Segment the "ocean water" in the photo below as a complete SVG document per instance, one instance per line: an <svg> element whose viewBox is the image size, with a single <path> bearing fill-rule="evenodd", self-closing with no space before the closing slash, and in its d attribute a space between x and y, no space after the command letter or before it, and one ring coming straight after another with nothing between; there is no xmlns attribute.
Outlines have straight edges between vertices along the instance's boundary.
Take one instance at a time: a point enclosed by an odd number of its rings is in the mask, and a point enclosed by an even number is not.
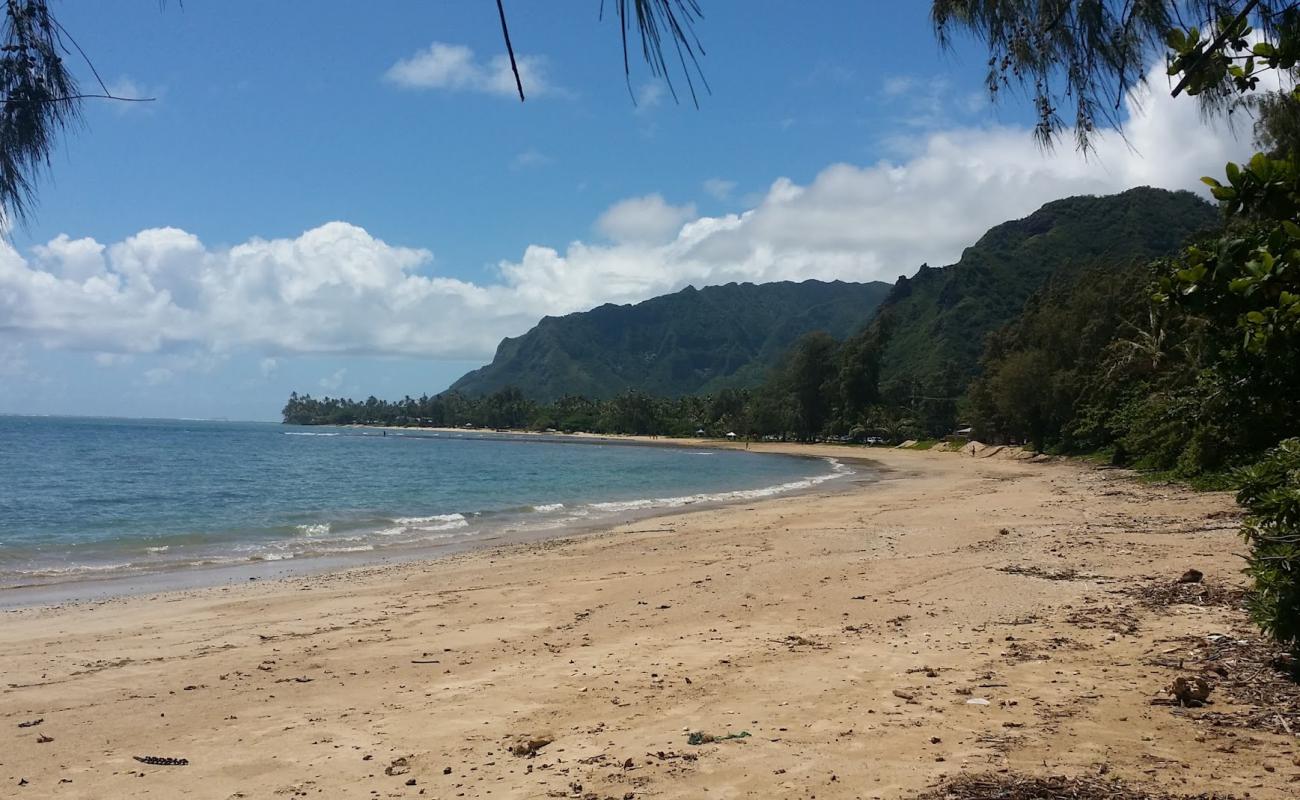
<svg viewBox="0 0 1300 800"><path fill-rule="evenodd" d="M494 535L561 530L694 504L761 497L806 488L853 472L837 462L722 450L669 448L484 433L455 433L288 426L271 423L0 416L0 588L173 570L350 555L363 558L459 546Z"/></svg>

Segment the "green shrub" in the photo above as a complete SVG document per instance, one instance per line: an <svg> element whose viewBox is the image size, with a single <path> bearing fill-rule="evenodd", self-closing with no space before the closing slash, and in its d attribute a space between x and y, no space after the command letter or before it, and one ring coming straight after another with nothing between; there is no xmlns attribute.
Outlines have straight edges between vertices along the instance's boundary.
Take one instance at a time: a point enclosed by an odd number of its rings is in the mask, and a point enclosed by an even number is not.
<svg viewBox="0 0 1300 800"><path fill-rule="evenodd" d="M1240 487L1237 499L1248 511L1242 534L1250 546L1247 570L1254 582L1250 606L1252 617L1265 632L1293 650L1300 650L1300 438L1284 440L1260 461L1239 473Z"/></svg>

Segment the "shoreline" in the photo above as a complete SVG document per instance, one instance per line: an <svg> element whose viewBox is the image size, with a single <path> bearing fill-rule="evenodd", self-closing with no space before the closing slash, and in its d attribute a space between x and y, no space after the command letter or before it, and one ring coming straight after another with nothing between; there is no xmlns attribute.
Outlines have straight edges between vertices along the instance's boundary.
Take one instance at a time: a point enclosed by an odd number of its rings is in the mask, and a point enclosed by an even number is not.
<svg viewBox="0 0 1300 800"><path fill-rule="evenodd" d="M887 474L875 483L673 514L577 537L491 548L441 559L225 587L4 612L0 638L0 718L11 739L0 773L17 797L152 797L373 796L396 797L728 797L911 798L950 775L973 773L1107 775L1139 788L1181 795L1213 790L1261 800L1293 797L1298 744L1233 689L1234 672L1254 668L1238 653L1204 710L1151 705L1173 678L1196 668L1228 633L1232 642L1257 640L1237 603L1237 517L1229 496L1140 483L1119 470L923 452L875 451ZM1206 576L1186 601L1152 603L1190 566ZM185 767L142 765L135 756L186 758ZM509 752L521 738L544 743L531 758ZM691 745L688 732L741 738ZM800 450L813 456L842 450L812 446Z"/></svg>
<svg viewBox="0 0 1300 800"><path fill-rule="evenodd" d="M717 508L755 500L734 495L771 492L771 497L795 497L827 485L836 486L877 473L879 464L858 455L831 456L773 452L763 454L831 463L832 473L802 478L791 483L813 481L809 487L785 488L785 484L719 492L707 496L646 498L644 506L612 511L604 515L570 519L559 525L547 525L541 520L502 523L511 527L489 527L459 539L436 543L391 545L386 547L275 560L255 559L225 563L190 563L160 564L156 568L83 573L64 578L34 579L29 583L0 586L0 611L33 606L105 601L120 596L137 596L236 585L249 581L300 578L356 569L441 559L476 550L574 537L694 510ZM541 434L537 442L608 444L616 446L649 446L682 449L737 449L724 442L701 443L695 440ZM468 439L506 439L510 434L493 431ZM834 474L841 464L848 465L851 471L843 476ZM430 431L459 433L458 429L425 429ZM352 425L347 428L378 427ZM527 437L529 432L512 432Z"/></svg>

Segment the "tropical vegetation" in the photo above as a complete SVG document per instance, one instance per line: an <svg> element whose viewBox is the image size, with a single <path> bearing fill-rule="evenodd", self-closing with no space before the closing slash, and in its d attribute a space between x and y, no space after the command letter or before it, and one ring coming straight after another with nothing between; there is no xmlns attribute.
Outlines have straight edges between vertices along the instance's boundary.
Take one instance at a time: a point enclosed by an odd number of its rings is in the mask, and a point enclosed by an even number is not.
<svg viewBox="0 0 1300 800"><path fill-rule="evenodd" d="M805 282L735 283L698 289L691 287L632 305L606 304L588 311L557 317L546 317L524 335L502 340L490 364L464 375L450 389L473 397L515 386L531 399L549 403L571 393L604 400L632 390L662 397L715 393L725 388L755 388L798 337L820 329L842 339L858 329L891 290L887 283Z"/></svg>

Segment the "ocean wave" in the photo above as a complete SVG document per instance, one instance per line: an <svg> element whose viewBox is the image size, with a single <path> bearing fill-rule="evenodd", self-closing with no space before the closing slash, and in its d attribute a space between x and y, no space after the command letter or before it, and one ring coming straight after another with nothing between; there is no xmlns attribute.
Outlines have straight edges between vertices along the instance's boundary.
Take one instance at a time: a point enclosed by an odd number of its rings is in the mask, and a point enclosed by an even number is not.
<svg viewBox="0 0 1300 800"><path fill-rule="evenodd" d="M285 431L281 434L292 436L310 436L331 437L340 436L340 432L315 432L293 431Z"/></svg>
<svg viewBox="0 0 1300 800"><path fill-rule="evenodd" d="M588 504L589 508L601 512L618 513L656 508L675 508L702 503L760 499L799 490L812 488L825 482L854 474L853 470L834 458L825 458L831 466L831 472L762 488L659 498L644 498L632 500L595 503Z"/></svg>
<svg viewBox="0 0 1300 800"><path fill-rule="evenodd" d="M365 545L360 545L333 547L324 547L313 551L313 554L337 554L359 552L367 552L375 550L375 544L367 544Z"/></svg>
<svg viewBox="0 0 1300 800"><path fill-rule="evenodd" d="M272 562L376 552L399 552L404 548L445 545L483 538L488 542L509 531L540 532L583 526L624 516L632 517L701 504L748 501L806 489L855 473L836 459L827 458L824 472L765 487L673 496L654 496L599 502L540 502L478 512L450 513L400 517L376 516L276 525L229 542L208 534L169 538L128 541L99 546L83 557L88 563L53 562L23 554L1 553L0 581L7 576L22 575L42 582L156 571L160 569ZM338 432L281 431L286 435L339 436Z"/></svg>
<svg viewBox="0 0 1300 800"><path fill-rule="evenodd" d="M467 527L469 523L464 514L454 513L421 517L409 517L397 518L392 521L400 526L399 530L410 529L424 531L439 531Z"/></svg>
<svg viewBox="0 0 1300 800"><path fill-rule="evenodd" d="M136 565L129 563L117 563L95 565L87 564L62 567L57 567L13 570L12 573L29 578L63 578L74 576L128 570Z"/></svg>

